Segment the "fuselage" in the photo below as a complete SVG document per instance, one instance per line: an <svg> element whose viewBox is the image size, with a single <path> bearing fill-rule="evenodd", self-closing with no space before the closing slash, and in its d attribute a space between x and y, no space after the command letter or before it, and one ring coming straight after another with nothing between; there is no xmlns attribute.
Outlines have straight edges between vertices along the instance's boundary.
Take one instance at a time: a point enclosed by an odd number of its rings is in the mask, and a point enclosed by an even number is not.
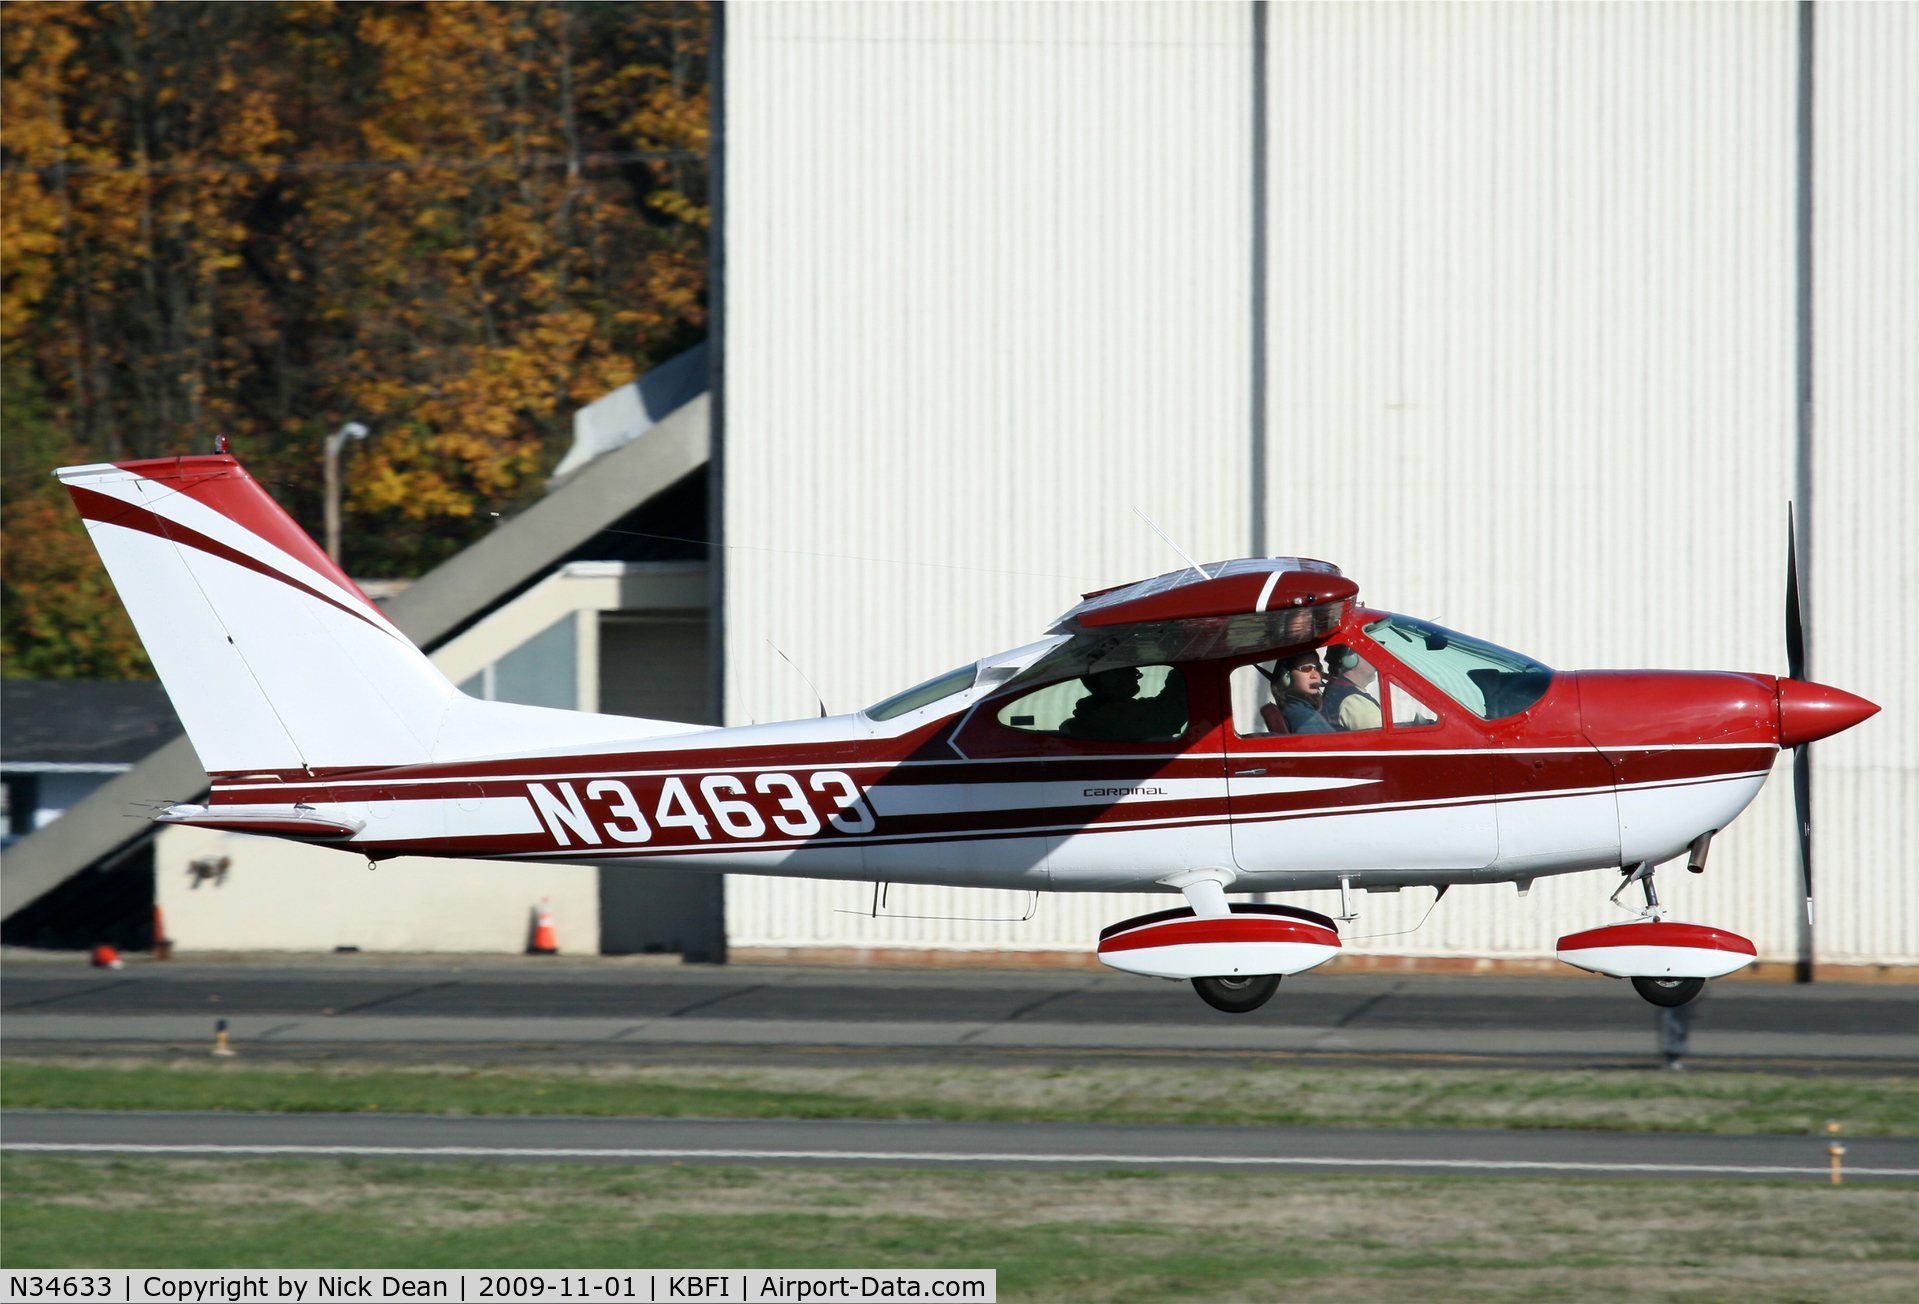
<svg viewBox="0 0 1919 1304"><path fill-rule="evenodd" d="M377 859L406 855L515 859L1049 891L1143 891L1187 869L1227 869L1236 892L1506 881L1673 858L1701 833L1725 827L1759 792L1781 747L1780 681L1766 675L1681 672L1548 672L1536 677L1524 709L1499 714L1487 699L1471 710L1366 631L1392 621L1384 612L1348 608L1318 645L1351 648L1378 676L1366 700L1396 704L1366 731L1263 735L1235 717L1236 673L1255 658L1217 657L1171 664L1183 689L1184 727L1177 737L1124 741L1063 736L1006 724L1008 706L1047 686L1018 674L1039 655L1030 649L981 662L971 685L881 720L871 713L682 734L552 753L368 769L217 774L205 812L181 811L182 821L307 838Z"/></svg>

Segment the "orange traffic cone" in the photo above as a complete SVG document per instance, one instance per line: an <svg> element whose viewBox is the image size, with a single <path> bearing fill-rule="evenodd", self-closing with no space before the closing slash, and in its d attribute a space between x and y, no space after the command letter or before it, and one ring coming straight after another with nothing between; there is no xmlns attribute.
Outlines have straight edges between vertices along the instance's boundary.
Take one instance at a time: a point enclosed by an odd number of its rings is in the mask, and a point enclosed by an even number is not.
<svg viewBox="0 0 1919 1304"><path fill-rule="evenodd" d="M535 925L531 942L528 948L529 953L546 955L557 954L558 948L554 917L549 898L543 898L535 914Z"/></svg>
<svg viewBox="0 0 1919 1304"><path fill-rule="evenodd" d="M172 943L166 935L163 914L160 906L156 903L153 907L153 934L152 953L155 960L170 960Z"/></svg>
<svg viewBox="0 0 1919 1304"><path fill-rule="evenodd" d="M91 961L93 967L113 969L119 969L124 967L124 963L115 948L110 945L104 945L95 946L92 952Z"/></svg>

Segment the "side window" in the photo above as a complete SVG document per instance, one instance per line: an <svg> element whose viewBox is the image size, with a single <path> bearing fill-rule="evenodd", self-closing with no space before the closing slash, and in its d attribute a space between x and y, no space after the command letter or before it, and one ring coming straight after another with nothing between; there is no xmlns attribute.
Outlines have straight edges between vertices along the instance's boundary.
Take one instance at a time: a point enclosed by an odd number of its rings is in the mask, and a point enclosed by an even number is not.
<svg viewBox="0 0 1919 1304"><path fill-rule="evenodd" d="M967 690L974 685L978 673L976 665L969 665L907 690L867 709L865 713L872 721L886 721Z"/></svg>
<svg viewBox="0 0 1919 1304"><path fill-rule="evenodd" d="M1345 644L1332 644L1321 653L1309 650L1289 654L1276 660L1241 666L1229 678L1235 735L1244 738L1375 731L1384 727L1377 670L1367 659Z"/></svg>
<svg viewBox="0 0 1919 1304"><path fill-rule="evenodd" d="M1282 690L1277 687L1274 663L1270 661L1237 667L1229 677L1234 734L1242 738L1284 736L1289 733L1278 698Z"/></svg>
<svg viewBox="0 0 1919 1304"><path fill-rule="evenodd" d="M1176 667L1161 665L1108 670L1062 682L1029 693L998 709L998 723L1022 732L1092 741L1119 742L1173 741L1184 735L1188 726L1187 697L1183 676Z"/></svg>
<svg viewBox="0 0 1919 1304"><path fill-rule="evenodd" d="M1395 680L1391 685L1390 700L1393 728L1414 728L1431 726L1439 724L1437 713L1417 699Z"/></svg>

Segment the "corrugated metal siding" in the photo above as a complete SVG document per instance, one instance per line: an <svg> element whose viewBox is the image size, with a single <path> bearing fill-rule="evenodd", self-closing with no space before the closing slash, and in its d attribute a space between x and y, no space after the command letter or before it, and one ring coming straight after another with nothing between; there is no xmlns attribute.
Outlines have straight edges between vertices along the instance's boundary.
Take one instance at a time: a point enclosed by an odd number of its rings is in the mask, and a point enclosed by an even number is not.
<svg viewBox="0 0 1919 1304"><path fill-rule="evenodd" d="M1919 608L1919 268L1919 93L1919 7L1819 5L1816 17L1815 274L1813 676L1864 695L1883 706L1879 717L1813 749L1817 943L1822 960L1912 961L1919 956Z"/></svg>
<svg viewBox="0 0 1919 1304"><path fill-rule="evenodd" d="M1176 568L1177 562L1131 513L1136 504L1206 557L1237 556L1247 532L1250 13L1243 4L925 5L739 4L728 7L729 170L727 471L729 723L807 715L817 708L803 681L770 649L769 639L813 678L834 712L869 703L970 658L1030 641L1083 590Z"/></svg>
<svg viewBox="0 0 1919 1304"><path fill-rule="evenodd" d="M1783 670L1784 505L1793 491L1795 9L1791 6L1320 6L1270 7L1269 549L1336 560L1374 603L1429 616L1563 665ZM729 7L729 598L730 720L808 714L812 697L766 642L787 650L839 711L1036 632L1078 589L1168 570L1165 551L1130 515L1138 503L1204 556L1238 555L1246 538L1250 10L1245 6L734 6ZM1914 959L1912 758L1913 526L1894 513L1912 477L1913 278L1911 20L1821 8L1821 181L1853 196L1821 201L1821 295L1822 333L1818 675L1888 704L1871 729L1821 749L1822 960ZM864 918L870 888L736 877L728 889L732 943L1088 948L1099 926L1166 898L1046 897L1026 924ZM1560 932L1614 919L1609 875L1455 890L1418 931L1432 893L1363 896L1354 949L1406 954L1543 955ZM1772 960L1793 956L1796 885L1785 765L1751 811L1719 840L1708 876L1661 875L1677 912L1746 931ZM900 913L1002 916L1026 909L1009 894L895 889ZM1870 593L1879 616L1843 653L1833 630ZM1876 119L1831 146L1841 111ZM1849 290L1833 247L1849 239L1858 272Z"/></svg>
<svg viewBox="0 0 1919 1304"><path fill-rule="evenodd" d="M1280 5L1271 9L1271 543L1338 560L1372 603L1431 617L1566 667L1726 668L1781 672L1785 516L1793 475L1795 17L1792 6ZM1664 873L1660 887L1680 912L1748 932L1770 958L1789 958L1795 945L1789 799L1776 782L1718 844L1708 876ZM1417 934L1372 943L1388 951L1539 955L1565 930L1625 918L1606 903L1610 874L1544 881L1523 901L1510 886L1456 892ZM1412 927L1431 893L1369 898L1365 933Z"/></svg>

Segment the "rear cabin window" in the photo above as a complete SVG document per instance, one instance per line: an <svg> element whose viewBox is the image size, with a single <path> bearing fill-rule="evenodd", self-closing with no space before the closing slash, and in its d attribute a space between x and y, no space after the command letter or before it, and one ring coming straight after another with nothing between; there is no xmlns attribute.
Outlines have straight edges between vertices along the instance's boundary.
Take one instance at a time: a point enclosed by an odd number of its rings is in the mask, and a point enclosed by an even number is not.
<svg viewBox="0 0 1919 1304"><path fill-rule="evenodd" d="M1188 731L1187 693L1182 673L1171 665L1155 665L1102 671L1035 690L998 709L998 723L1021 732L1089 741L1140 743L1177 740Z"/></svg>
<svg viewBox="0 0 1919 1304"><path fill-rule="evenodd" d="M972 688L977 678L977 664L972 664L911 688L867 709L866 715L874 721L887 721Z"/></svg>

